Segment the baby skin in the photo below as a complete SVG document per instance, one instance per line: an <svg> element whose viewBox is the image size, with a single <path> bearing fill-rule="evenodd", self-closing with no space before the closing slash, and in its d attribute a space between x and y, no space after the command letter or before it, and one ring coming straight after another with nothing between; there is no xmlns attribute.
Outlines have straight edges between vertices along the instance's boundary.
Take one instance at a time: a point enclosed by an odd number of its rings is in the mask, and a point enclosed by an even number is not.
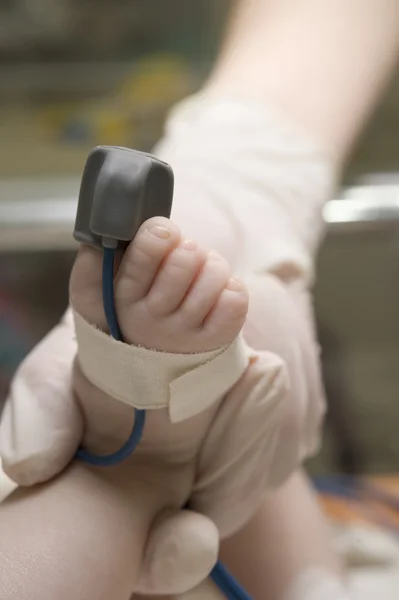
<svg viewBox="0 0 399 600"><path fill-rule="evenodd" d="M213 252L206 253L193 241L182 238L179 229L171 222L162 218L156 218L144 224L120 261L115 282L115 303L124 343L172 354L192 354L209 352L231 344L237 337L244 324L248 307L248 295L244 286L237 280L232 278L228 264L221 256ZM166 408L148 412L143 439L135 453L135 459L158 456L163 471L166 463L178 469L187 481L183 495L177 500L179 504L186 499L191 487L193 474L193 462L214 417L217 405L188 421L171 425ZM102 453L115 451L128 437L132 428L133 412L129 407L104 395L101 391L88 389L89 384L78 367L75 372L75 387L85 419L84 445L94 452ZM70 287L71 304L79 315L100 329L108 331L102 305L101 276L101 253L89 247L82 247L73 269Z"/></svg>
<svg viewBox="0 0 399 600"><path fill-rule="evenodd" d="M130 436L134 419L134 408L105 393L88 380L76 359L72 377L73 391L44 414L43 431L64 429L68 435L56 439L29 470L24 463L7 463L7 452L3 452L4 469L12 479L23 485L50 479L49 465L53 476L66 469L58 478L30 492L19 491L1 505L0 528L6 538L15 540L16 565L20 557L17 543L23 543L26 554L36 556L39 562L21 565L18 576L29 580L29 600L73 597L77 600L128 599L132 593L159 594L178 594L193 588L208 575L217 558L219 537L230 535L247 521L261 501L268 483L269 463L273 457L282 404L287 389L282 362L274 354L250 351L244 367L231 389L226 389L214 403L192 417L172 423L167 408L148 411L143 437L133 455L115 467L93 467L72 459L79 445L96 454L105 454L116 451ZM232 277L228 263L216 253L203 251L194 241L183 238L177 227L168 219L156 218L145 223L119 261L115 282L115 301L119 324L125 344L175 355L210 353L232 345L239 337L248 311L248 294L244 284ZM71 276L70 299L74 311L92 326L108 332L102 305L102 254L91 247L81 247ZM15 576L11 568L4 575L10 578L10 595L3 594L4 600L13 600ZM44 575L39 568L41 553L46 556L46 589L41 584ZM13 549L6 546L7 560L13 565ZM65 354L71 341L67 333L65 340ZM23 581L17 599L26 600L22 593ZM26 473L36 474L27 482L24 478ZM90 559L94 545L96 549L95 561ZM47 560L51 545L51 565ZM181 510L188 504L194 510ZM88 564L82 573L81 564ZM22 512L30 518L21 519Z"/></svg>
<svg viewBox="0 0 399 600"><path fill-rule="evenodd" d="M217 253L203 251L194 241L183 238L177 226L164 218L154 218L144 224L120 261L115 282L115 303L124 343L164 352L180 354L208 352L231 344L242 329L248 309L248 295L244 285L232 278L227 262ZM121 480L131 482L130 516L125 526L131 533L132 544L136 546L136 568L132 560L132 591L157 591L145 571L136 579L144 551L150 555L153 571L153 553L168 555L168 565L158 564L157 569L170 569L172 548L160 548L159 520L171 514L166 510L180 509L189 499L195 475L196 459L218 407L214 405L197 416L181 423L171 424L166 409L148 411L143 438L133 456L119 467ZM83 445L91 451L100 454L115 451L129 436L133 420L132 408L111 398L91 385L77 367L75 373L75 388L85 423ZM77 313L90 323L105 331L107 327L102 307L101 274L101 253L89 247L82 247L73 269L70 287L71 303ZM213 545L216 534L208 522L202 535L208 535ZM154 520L158 520L156 535L151 537L149 533ZM208 558L210 567L215 557L213 551ZM186 546L190 541L189 537L181 542ZM187 512L187 520L194 516ZM161 580L167 579L165 571ZM176 577L172 570L169 577ZM186 586L183 576L182 587ZM169 518L167 527L171 527Z"/></svg>

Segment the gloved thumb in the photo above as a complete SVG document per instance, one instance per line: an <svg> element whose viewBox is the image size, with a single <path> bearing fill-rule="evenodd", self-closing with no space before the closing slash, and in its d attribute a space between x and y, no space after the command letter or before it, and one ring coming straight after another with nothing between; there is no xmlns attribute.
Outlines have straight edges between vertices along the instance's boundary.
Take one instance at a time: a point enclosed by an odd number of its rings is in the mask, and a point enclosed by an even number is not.
<svg viewBox="0 0 399 600"><path fill-rule="evenodd" d="M16 483L23 486L28 486L46 481L59 473L73 458L82 436L83 420L72 389L72 372L76 349L76 344L72 319L69 310L59 325L52 330L32 351L21 364L15 376L1 417L0 428L0 454L4 471Z"/></svg>
<svg viewBox="0 0 399 600"><path fill-rule="evenodd" d="M218 559L219 537L217 529L211 520L204 516L188 510L171 510L163 513L155 522L150 532L145 552L136 592L147 595L161 594L159 595L180 594L193 588L206 579Z"/></svg>

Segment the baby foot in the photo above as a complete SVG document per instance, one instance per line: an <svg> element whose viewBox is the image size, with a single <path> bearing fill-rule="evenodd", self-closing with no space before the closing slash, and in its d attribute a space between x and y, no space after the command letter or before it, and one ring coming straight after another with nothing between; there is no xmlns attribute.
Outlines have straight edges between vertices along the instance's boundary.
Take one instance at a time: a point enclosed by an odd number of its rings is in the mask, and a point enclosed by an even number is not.
<svg viewBox="0 0 399 600"><path fill-rule="evenodd" d="M206 253L193 241L182 238L179 229L169 220L162 218L153 218L143 225L121 259L115 282L115 304L124 342L170 353L196 353L214 350L230 343L236 338L244 323L248 307L248 292L239 280L232 278L228 263L219 255L213 252ZM73 270L70 289L72 305L85 319L101 328L106 329L105 315L102 309L101 284L101 253L89 247L82 247Z"/></svg>

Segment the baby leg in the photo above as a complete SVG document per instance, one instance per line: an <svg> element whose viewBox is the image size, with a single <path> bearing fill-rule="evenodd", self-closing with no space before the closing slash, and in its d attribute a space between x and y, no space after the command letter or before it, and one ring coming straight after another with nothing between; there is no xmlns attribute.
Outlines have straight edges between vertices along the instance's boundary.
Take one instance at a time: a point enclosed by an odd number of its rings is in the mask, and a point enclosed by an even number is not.
<svg viewBox="0 0 399 600"><path fill-rule="evenodd" d="M339 559L334 552L329 537L329 532L315 495L303 473L297 472L277 491L272 493L266 498L256 516L236 535L222 544L221 554L224 561L235 574L251 595L258 600L265 598L272 600L344 600L349 598L349 593L345 588L342 571Z"/></svg>
<svg viewBox="0 0 399 600"><path fill-rule="evenodd" d="M148 531L149 523L145 523L132 508L135 497L135 484L130 478L122 477L118 470L95 470L76 463L51 483L32 489L19 489L0 506L0 594L3 600L65 600L71 598L78 600L125 600L130 596L142 557L141 552Z"/></svg>

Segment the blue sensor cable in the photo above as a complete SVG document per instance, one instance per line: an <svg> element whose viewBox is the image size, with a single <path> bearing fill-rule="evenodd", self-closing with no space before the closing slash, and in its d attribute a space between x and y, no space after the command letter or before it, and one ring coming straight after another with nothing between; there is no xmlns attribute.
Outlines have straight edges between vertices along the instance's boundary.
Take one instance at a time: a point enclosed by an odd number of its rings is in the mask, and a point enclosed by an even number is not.
<svg viewBox="0 0 399 600"><path fill-rule="evenodd" d="M82 448L77 451L76 458L89 464L95 466L112 466L121 463L132 454L138 445L142 437L145 425L146 411L144 410L135 409L135 420L131 435L127 441L119 450L114 453L106 455L95 455ZM117 317L114 298L114 280L115 248L104 247L102 281L103 302L106 319L111 336L116 340L123 341L123 339ZM253 600L228 571L219 560L209 576L228 600Z"/></svg>
<svg viewBox="0 0 399 600"><path fill-rule="evenodd" d="M122 462L132 454L141 440L143 433L145 424L146 414L145 410L136 409L134 424L131 435L125 444L118 450L112 454L104 455L95 455L82 448L77 451L76 458L94 466L113 466ZM111 336L116 340L123 341L123 340L116 313L114 298L114 277L115 249L104 247L102 282L103 302L106 319Z"/></svg>

